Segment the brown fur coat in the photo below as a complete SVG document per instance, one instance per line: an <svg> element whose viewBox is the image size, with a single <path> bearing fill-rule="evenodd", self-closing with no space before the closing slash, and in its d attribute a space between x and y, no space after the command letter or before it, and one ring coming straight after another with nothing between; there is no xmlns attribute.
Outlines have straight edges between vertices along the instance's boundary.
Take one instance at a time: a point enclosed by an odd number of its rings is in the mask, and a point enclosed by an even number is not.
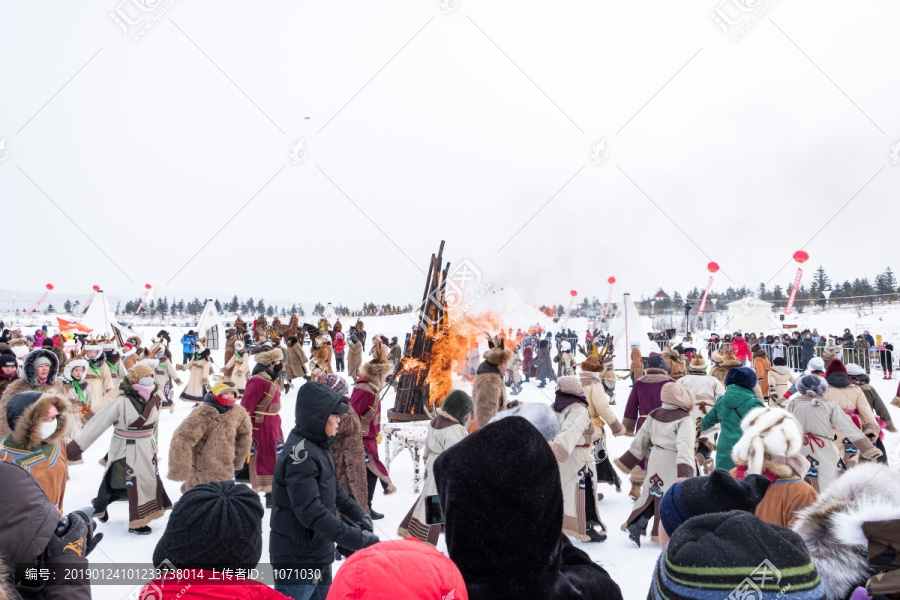
<svg viewBox="0 0 900 600"><path fill-rule="evenodd" d="M491 367L497 368L485 361L479 366L474 381L472 395L474 406L474 415L478 428L483 428L498 411L505 409L506 404L506 393L502 378L499 372L494 372Z"/></svg>
<svg viewBox="0 0 900 600"><path fill-rule="evenodd" d="M192 410L175 431L170 445L168 479L184 482L181 487L182 494L200 483L233 479L234 471L242 468L245 464L252 440L252 427L250 417L241 405L237 404L221 415L216 408L203 402Z"/></svg>
<svg viewBox="0 0 900 600"><path fill-rule="evenodd" d="M362 352L363 350L362 343L358 341L359 342L352 342L348 343L348 360L347 364L348 368L348 375L356 379L359 375L359 369L362 363Z"/></svg>
<svg viewBox="0 0 900 600"><path fill-rule="evenodd" d="M285 352L286 372L286 378L289 382L298 377L304 377L309 374L306 363L308 362L307 357L302 345L299 341L294 343L289 343Z"/></svg>
<svg viewBox="0 0 900 600"><path fill-rule="evenodd" d="M367 479L365 459L365 451L362 439L362 430L359 416L352 410L342 415L337 433L331 449L334 456L338 481L341 486L356 502L365 514L369 514L367 494Z"/></svg>
<svg viewBox="0 0 900 600"><path fill-rule="evenodd" d="M37 381L31 361L26 360L24 368L24 377L13 380L6 386L0 399L0 440L10 433L7 422L6 413L6 407L9 399L20 393L30 391L40 391L54 394L65 398L67 391L52 369L47 383L41 384ZM46 350L42 351L53 354Z"/></svg>

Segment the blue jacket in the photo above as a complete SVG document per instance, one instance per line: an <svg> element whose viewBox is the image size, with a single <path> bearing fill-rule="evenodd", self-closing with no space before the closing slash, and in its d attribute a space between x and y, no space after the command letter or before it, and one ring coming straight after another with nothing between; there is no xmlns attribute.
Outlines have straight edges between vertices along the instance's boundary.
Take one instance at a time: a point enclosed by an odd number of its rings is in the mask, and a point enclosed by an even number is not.
<svg viewBox="0 0 900 600"><path fill-rule="evenodd" d="M186 334L181 338L181 342L183 345L183 353L188 354L192 354L194 351L194 344L197 342L198 338L196 335L192 336Z"/></svg>

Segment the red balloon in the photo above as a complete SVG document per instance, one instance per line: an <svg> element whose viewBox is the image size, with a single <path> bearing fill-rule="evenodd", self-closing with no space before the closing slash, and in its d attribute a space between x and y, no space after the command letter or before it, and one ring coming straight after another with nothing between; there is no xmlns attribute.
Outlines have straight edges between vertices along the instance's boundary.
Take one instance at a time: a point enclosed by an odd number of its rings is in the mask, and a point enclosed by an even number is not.
<svg viewBox="0 0 900 600"><path fill-rule="evenodd" d="M46 287L47 290L53 290L54 288L53 284L48 283L45 287Z"/></svg>
<svg viewBox="0 0 900 600"><path fill-rule="evenodd" d="M573 297L577 296L577 291L575 290L571 290L570 293L571 296Z"/></svg>
<svg viewBox="0 0 900 600"><path fill-rule="evenodd" d="M100 286L98 285L94 285L92 288L95 292L100 291Z"/></svg>
<svg viewBox="0 0 900 600"><path fill-rule="evenodd" d="M611 285L615 284L616 280L617 279L613 276L610 276L607 281Z"/></svg>
<svg viewBox="0 0 900 600"><path fill-rule="evenodd" d="M145 283L145 288L149 290L152 287L151 284L147 283L146 285Z"/></svg>
<svg viewBox="0 0 900 600"><path fill-rule="evenodd" d="M708 271L711 273L715 273L720 269L719 265L715 262L709 262L707 266Z"/></svg>
<svg viewBox="0 0 900 600"><path fill-rule="evenodd" d="M797 262L801 264L805 262L809 259L809 254L803 250L799 250L793 254L793 259Z"/></svg>

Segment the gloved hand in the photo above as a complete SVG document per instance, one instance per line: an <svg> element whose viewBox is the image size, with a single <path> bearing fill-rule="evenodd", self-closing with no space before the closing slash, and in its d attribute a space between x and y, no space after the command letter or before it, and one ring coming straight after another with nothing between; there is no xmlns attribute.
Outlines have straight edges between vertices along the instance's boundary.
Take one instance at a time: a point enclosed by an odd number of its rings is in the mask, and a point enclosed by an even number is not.
<svg viewBox="0 0 900 600"><path fill-rule="evenodd" d="M383 440L383 436L380 432L375 438L376 444L381 444Z"/></svg>
<svg viewBox="0 0 900 600"><path fill-rule="evenodd" d="M78 444L73 440L66 444L66 454L67 460L72 461L82 460L82 450Z"/></svg>
<svg viewBox="0 0 900 600"><path fill-rule="evenodd" d="M362 545L360 549L366 548L375 544L380 541L379 537L372 533L368 531L363 530L363 540Z"/></svg>
<svg viewBox="0 0 900 600"><path fill-rule="evenodd" d="M359 525L361 529L365 531L372 532L374 531L374 525L372 519L368 515L364 515Z"/></svg>
<svg viewBox="0 0 900 600"><path fill-rule="evenodd" d="M81 511L76 511L62 518L57 529L51 537L46 550L49 559L70 556L87 557L103 537L103 533L94 534L94 523L89 517L85 521L85 516Z"/></svg>

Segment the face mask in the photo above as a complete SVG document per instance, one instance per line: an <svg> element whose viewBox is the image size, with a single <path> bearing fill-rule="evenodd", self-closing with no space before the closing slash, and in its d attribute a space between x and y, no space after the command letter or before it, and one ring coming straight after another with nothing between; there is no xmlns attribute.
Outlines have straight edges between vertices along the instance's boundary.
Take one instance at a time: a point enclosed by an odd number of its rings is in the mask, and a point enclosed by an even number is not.
<svg viewBox="0 0 900 600"><path fill-rule="evenodd" d="M272 370L274 373L278 373L282 370L283 366L283 365L279 363L280 364L274 365L273 364Z"/></svg>
<svg viewBox="0 0 900 600"><path fill-rule="evenodd" d="M50 422L46 422L42 423L40 428L41 434L41 438L45 440L56 432L58 426L56 418Z"/></svg>
<svg viewBox="0 0 900 600"><path fill-rule="evenodd" d="M27 346L15 346L11 349L17 358L22 358L28 354L28 350Z"/></svg>

